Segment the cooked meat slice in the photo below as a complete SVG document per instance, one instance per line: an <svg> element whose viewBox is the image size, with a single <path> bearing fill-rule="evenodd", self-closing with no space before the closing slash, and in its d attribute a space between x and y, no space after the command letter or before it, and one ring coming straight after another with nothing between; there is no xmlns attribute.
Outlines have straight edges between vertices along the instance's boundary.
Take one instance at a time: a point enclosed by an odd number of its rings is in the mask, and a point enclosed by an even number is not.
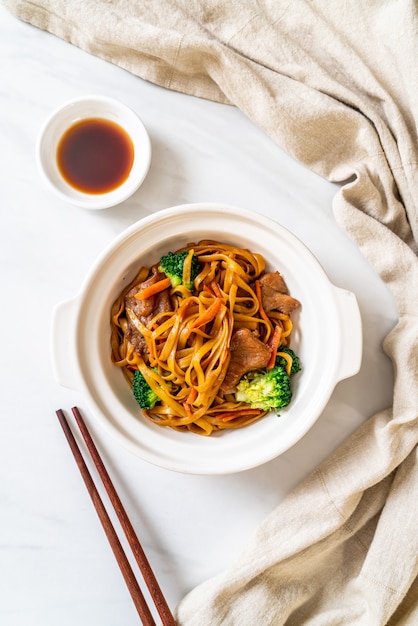
<svg viewBox="0 0 418 626"><path fill-rule="evenodd" d="M277 272L264 274L260 279L260 283L262 298L263 309L268 313L269 311L276 310L289 315L300 306L300 302L288 294L288 289L284 280L280 273L276 271Z"/></svg>
<svg viewBox="0 0 418 626"><path fill-rule="evenodd" d="M168 288L144 300L137 300L134 296L145 288L165 278L165 274L158 272L157 266L152 266L152 274L147 280L132 288L125 296L125 305L126 309L130 309L143 325L147 326L153 317L159 313L173 310L173 308ZM128 327L126 333L126 337L134 347L137 353L141 355L148 353L145 339L129 317L127 315Z"/></svg>
<svg viewBox="0 0 418 626"><path fill-rule="evenodd" d="M125 333L127 339L133 346L136 352L140 355L144 356L148 355L148 349L146 341L144 337L134 326L130 320L128 320L128 327Z"/></svg>
<svg viewBox="0 0 418 626"><path fill-rule="evenodd" d="M266 367L270 357L271 352L271 348L258 339L249 329L244 328L236 330L231 338L230 349L230 361L225 378L220 387L224 393L234 393L236 390L236 386L241 378L248 372Z"/></svg>
<svg viewBox="0 0 418 626"><path fill-rule="evenodd" d="M154 265L151 269L152 273L149 278L138 285L135 286L126 294L125 299L126 307L131 309L139 319L140 318L151 315L155 308L155 302L159 294L143 300L138 300L134 297L137 293L163 279L166 278L165 274L158 272L158 266ZM167 292L159 292L163 294Z"/></svg>
<svg viewBox="0 0 418 626"><path fill-rule="evenodd" d="M260 279L260 284L263 290L264 290L268 293L271 291L278 292L284 294L288 294L289 292L286 284L281 274L277 271L271 273L265 273Z"/></svg>
<svg viewBox="0 0 418 626"><path fill-rule="evenodd" d="M276 294L274 301L270 302L275 305L265 310L267 312L274 310L278 311L285 314L290 315L300 306L300 302L294 298L288 295L282 294Z"/></svg>

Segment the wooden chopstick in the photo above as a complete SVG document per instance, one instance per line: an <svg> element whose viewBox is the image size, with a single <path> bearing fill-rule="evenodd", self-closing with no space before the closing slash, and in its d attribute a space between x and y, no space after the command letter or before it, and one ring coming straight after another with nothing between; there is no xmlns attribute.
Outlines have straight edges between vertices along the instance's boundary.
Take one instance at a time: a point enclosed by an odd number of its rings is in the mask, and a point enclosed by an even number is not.
<svg viewBox="0 0 418 626"><path fill-rule="evenodd" d="M137 563L162 621L163 626L175 626L175 621L157 581L147 558L102 460L78 408L73 406L72 411L78 426L114 509L120 522ZM56 413L94 505L107 537L118 563L138 613L144 626L155 626L155 621L148 606L104 505L63 411L59 409Z"/></svg>

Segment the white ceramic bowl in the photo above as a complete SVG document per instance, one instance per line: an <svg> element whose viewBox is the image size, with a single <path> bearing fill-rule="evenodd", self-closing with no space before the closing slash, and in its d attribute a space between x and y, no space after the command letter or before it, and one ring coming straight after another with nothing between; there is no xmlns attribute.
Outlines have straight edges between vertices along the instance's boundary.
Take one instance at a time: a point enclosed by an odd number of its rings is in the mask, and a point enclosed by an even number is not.
<svg viewBox="0 0 418 626"><path fill-rule="evenodd" d="M87 209L103 209L121 203L133 194L143 182L149 170L151 159L151 144L146 128L136 113L126 105L116 99L99 96L89 96L74 99L55 110L46 121L40 131L36 146L36 159L40 172L47 184L58 196L74 205ZM69 184L62 175L57 164L57 150L59 142L66 131L77 122L93 118L99 118L112 121L122 127L131 138L134 150L134 157L132 167L126 180L119 186L111 191L103 193L87 193L80 191Z"/></svg>
<svg viewBox="0 0 418 626"><path fill-rule="evenodd" d="M63 385L82 392L99 423L135 454L156 465L181 472L199 474L220 474L233 473L260 465L276 457L295 444L314 424L328 401L337 382L358 372L361 363L362 335L359 310L354 294L332 285L319 263L301 241L280 225L260 215L238 208L214 204L193 204L166 209L139 221L122 233L99 257L86 278L77 296L55 307L52 326L52 357L57 380ZM218 433L209 437L180 432L154 425L142 416L120 369L112 364L110 356L110 312L112 304L124 285L133 278L139 266L152 264L164 253L205 237L247 247L264 255L270 270L278 269L284 276L291 294L302 302L301 312L295 317L292 346L301 359L304 370L292 378L294 394L291 404L280 412L280 417L272 413L245 428Z"/></svg>

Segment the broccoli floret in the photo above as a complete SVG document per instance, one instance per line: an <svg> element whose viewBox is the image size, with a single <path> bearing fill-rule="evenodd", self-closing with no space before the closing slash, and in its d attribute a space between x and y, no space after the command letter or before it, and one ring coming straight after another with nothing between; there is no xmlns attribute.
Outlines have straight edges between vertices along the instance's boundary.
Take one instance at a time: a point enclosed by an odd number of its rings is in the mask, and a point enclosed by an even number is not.
<svg viewBox="0 0 418 626"><path fill-rule="evenodd" d="M179 286L183 281L183 270L184 262L188 255L188 251L184 251L175 253L170 252L165 256L161 257L159 267L158 266L159 271L165 273L170 280L173 287ZM197 255L192 256L190 282L186 286L189 290L193 290L193 284L194 280L200 271L200 266Z"/></svg>
<svg viewBox="0 0 418 626"><path fill-rule="evenodd" d="M283 352L288 354L292 359L292 364L290 372L290 376L302 370L299 358L290 347L280 346L278 352ZM280 365L282 367L286 368L288 362L284 358L279 355L276 360L276 365Z"/></svg>
<svg viewBox="0 0 418 626"><path fill-rule="evenodd" d="M236 400L250 404L251 408L258 408L264 410L276 409L284 407L288 405L292 398L292 394L290 378L283 367L277 365L269 370L264 370L256 374L250 373L244 376L237 385L237 391L235 395Z"/></svg>
<svg viewBox="0 0 418 626"><path fill-rule="evenodd" d="M135 370L132 384L132 388L133 394L140 407L143 409L152 409L159 400L159 398L150 386L143 375L140 370Z"/></svg>

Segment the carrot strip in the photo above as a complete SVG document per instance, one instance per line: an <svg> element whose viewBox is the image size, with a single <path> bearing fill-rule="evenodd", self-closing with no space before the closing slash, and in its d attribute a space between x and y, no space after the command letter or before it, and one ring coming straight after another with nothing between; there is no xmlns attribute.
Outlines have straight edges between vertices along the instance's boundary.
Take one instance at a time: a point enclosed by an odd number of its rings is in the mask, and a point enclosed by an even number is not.
<svg viewBox="0 0 418 626"><path fill-rule="evenodd" d="M204 284L202 290L207 293L208 293L213 296L215 295L210 287L206 284Z"/></svg>
<svg viewBox="0 0 418 626"><path fill-rule="evenodd" d="M184 321L186 318L188 310L191 304L192 304L192 300L186 300L180 311L180 316L181 322L185 322Z"/></svg>
<svg viewBox="0 0 418 626"><path fill-rule="evenodd" d="M212 280L210 284L211 287L214 293L218 298L222 298L222 293L219 284L214 280Z"/></svg>
<svg viewBox="0 0 418 626"><path fill-rule="evenodd" d="M191 408L188 402L183 402L182 404L186 412L187 418L192 419L193 417L192 413Z"/></svg>
<svg viewBox="0 0 418 626"><path fill-rule="evenodd" d="M225 422L230 421L235 418L247 415L250 416L260 415L264 412L260 409L240 409L242 410L233 411L217 414L215 418L220 419Z"/></svg>
<svg viewBox="0 0 418 626"><path fill-rule="evenodd" d="M271 329L272 326L271 322L264 310L262 302L262 298L260 281L256 279L255 284L256 294L259 304L259 311L262 318L267 324Z"/></svg>
<svg viewBox="0 0 418 626"><path fill-rule="evenodd" d="M191 389L186 401L189 405L193 403L196 399L198 394L197 390L195 388L191 388Z"/></svg>
<svg viewBox="0 0 418 626"><path fill-rule="evenodd" d="M138 300L143 300L148 298L164 290L171 286L171 282L169 278L165 278L145 288L134 296Z"/></svg>
<svg viewBox="0 0 418 626"><path fill-rule="evenodd" d="M216 299L203 314L196 318L189 328L194 329L198 328L214 319L219 311L222 303L222 301L220 298L216 298Z"/></svg>
<svg viewBox="0 0 418 626"><path fill-rule="evenodd" d="M281 343L282 333L282 329L279 325L275 325L274 331L271 337L268 345L271 347L272 351L268 362L266 366L266 370L272 369L275 365L277 353L279 347Z"/></svg>

